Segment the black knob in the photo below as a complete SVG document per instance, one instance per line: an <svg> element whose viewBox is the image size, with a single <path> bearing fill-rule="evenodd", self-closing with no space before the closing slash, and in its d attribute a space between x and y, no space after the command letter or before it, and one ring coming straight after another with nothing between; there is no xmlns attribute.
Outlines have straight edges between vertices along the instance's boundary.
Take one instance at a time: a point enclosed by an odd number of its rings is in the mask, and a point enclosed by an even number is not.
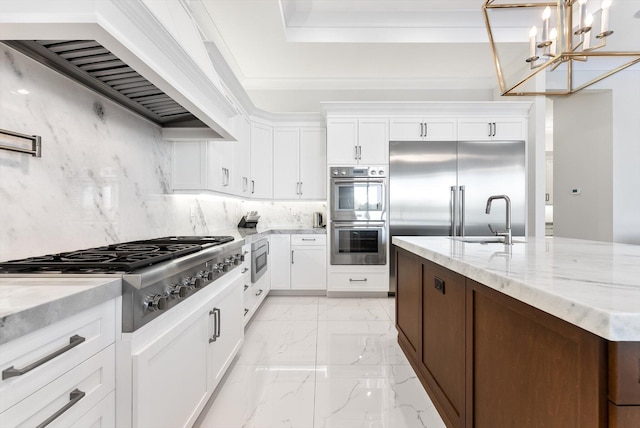
<svg viewBox="0 0 640 428"><path fill-rule="evenodd" d="M196 278L194 282L195 288L201 288L205 286L206 284L206 280L203 278Z"/></svg>
<svg viewBox="0 0 640 428"><path fill-rule="evenodd" d="M222 269L224 271L222 272L227 272L231 270L231 266L229 264L225 263Z"/></svg>
<svg viewBox="0 0 640 428"><path fill-rule="evenodd" d="M204 278L209 281L213 280L214 276L213 272L208 271L204 273Z"/></svg>
<svg viewBox="0 0 640 428"><path fill-rule="evenodd" d="M161 295L155 295L151 297L151 298L147 303L147 308L150 310L155 311L159 311L166 310L168 307L168 300L165 296Z"/></svg>
<svg viewBox="0 0 640 428"><path fill-rule="evenodd" d="M188 291L188 287L184 285L175 285L171 290L171 296L175 298L181 298L186 297Z"/></svg>

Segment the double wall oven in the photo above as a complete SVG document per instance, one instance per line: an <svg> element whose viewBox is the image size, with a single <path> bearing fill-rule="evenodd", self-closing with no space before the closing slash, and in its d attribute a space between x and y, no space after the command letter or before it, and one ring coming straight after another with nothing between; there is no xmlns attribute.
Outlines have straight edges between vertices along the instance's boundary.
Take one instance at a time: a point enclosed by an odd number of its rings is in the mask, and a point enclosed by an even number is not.
<svg viewBox="0 0 640 428"><path fill-rule="evenodd" d="M384 167L331 167L330 172L331 179L330 196L331 224L330 228L331 238L330 264L335 265L386 265L387 228L386 221L387 212L386 203L386 171Z"/></svg>

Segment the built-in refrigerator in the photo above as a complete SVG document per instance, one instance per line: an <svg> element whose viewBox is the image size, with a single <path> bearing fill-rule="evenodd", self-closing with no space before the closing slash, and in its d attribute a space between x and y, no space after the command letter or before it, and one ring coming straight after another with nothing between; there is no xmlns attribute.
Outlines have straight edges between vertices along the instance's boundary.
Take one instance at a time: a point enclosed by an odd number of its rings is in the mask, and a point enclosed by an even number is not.
<svg viewBox="0 0 640 428"><path fill-rule="evenodd" d="M405 235L452 236L492 236L488 223L496 230L505 230L505 201L494 201L490 215L485 214L487 199L493 195L507 195L511 200L512 236L524 236L525 230L525 141L391 141L389 149L389 237ZM390 291L395 292L395 256L392 252L390 259Z"/></svg>

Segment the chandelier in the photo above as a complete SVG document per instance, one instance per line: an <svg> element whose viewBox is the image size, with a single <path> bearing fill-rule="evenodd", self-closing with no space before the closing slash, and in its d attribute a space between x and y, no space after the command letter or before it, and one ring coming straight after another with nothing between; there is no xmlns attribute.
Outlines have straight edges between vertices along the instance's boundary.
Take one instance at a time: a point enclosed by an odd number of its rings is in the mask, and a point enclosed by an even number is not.
<svg viewBox="0 0 640 428"><path fill-rule="evenodd" d="M552 95L569 95L594 84L628 67L640 62L640 39L632 38L633 49L612 50L606 44L621 46L620 42L629 42L629 35L618 32L612 27L611 12L618 4L608 0L558 0L554 2L537 2L533 1L503 3L499 0L486 0L482 8L497 74L501 94L511 96ZM496 43L496 33L505 33L505 27L511 27L513 36L524 42L528 34L528 50L511 55L510 60L501 62L499 53L500 47ZM552 81L556 82L556 88L551 89L545 84L542 90L533 78L543 71L554 74ZM576 70L588 70L586 81L577 81ZM503 25L492 25L491 18L499 21L499 14L503 14ZM511 70L505 70L505 64L511 65ZM504 25L506 18L511 25ZM620 24L619 18L615 23Z"/></svg>

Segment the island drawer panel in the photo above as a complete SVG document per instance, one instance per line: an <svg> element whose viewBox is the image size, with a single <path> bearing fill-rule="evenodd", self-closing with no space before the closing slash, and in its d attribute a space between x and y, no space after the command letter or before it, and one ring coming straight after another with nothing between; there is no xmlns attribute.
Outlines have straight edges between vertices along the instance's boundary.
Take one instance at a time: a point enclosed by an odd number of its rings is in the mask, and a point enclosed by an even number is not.
<svg viewBox="0 0 640 428"><path fill-rule="evenodd" d="M608 348L609 360L609 371L608 394L609 399L614 403L618 405L640 405L640 342L609 342Z"/></svg>

